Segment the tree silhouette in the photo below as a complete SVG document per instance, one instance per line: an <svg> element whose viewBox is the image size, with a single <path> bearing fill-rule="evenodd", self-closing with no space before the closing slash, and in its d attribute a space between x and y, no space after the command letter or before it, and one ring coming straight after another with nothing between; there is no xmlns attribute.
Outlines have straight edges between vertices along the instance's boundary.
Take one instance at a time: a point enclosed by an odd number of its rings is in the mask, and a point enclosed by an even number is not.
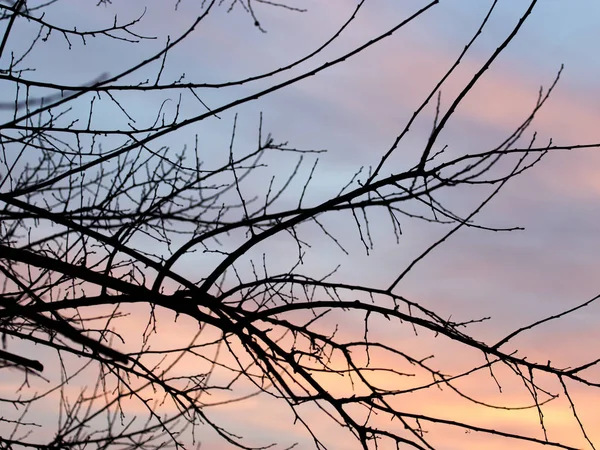
<svg viewBox="0 0 600 450"><path fill-rule="evenodd" d="M334 35L311 53L277 69L259 68L256 75L210 83L183 73L193 69L169 66L170 55L214 25L210 18L224 12L240 14L261 32L269 31L260 13L296 14L304 10L286 3L251 1L173 2L173 6L197 13L177 15L189 23L164 43L143 31L154 4L133 20L122 20L111 0L92 5L2 0L0 6L3 29L0 47L2 95L0 218L2 374L11 386L1 394L1 448L190 448L206 441L210 429L226 444L241 448L272 448L274 436L246 437L214 410L256 401L257 415L274 405L284 405L317 449L330 446L323 422L352 437L355 448L438 448L446 428L566 449L576 448L570 443L548 439L543 405L564 394L586 442L593 447L567 387L575 385L599 386L587 373L600 359L567 369L520 354L509 345L517 335L590 304L596 299L512 332L498 342L483 342L468 334L469 325L486 319L459 321L445 318L402 293L401 281L420 261L462 228L511 231L477 224L475 217L509 181L535 165L550 151L594 146L539 144L529 129L560 78L560 71L510 136L482 151L457 153L442 146L438 140L460 104L517 35L537 2L531 1L507 37L444 108L439 92L478 39L497 6L496 0L467 45L386 149L380 149L369 168L358 169L352 178L341 183L336 194L315 202L310 193L321 151L301 149L272 137L260 115L252 149L241 139L238 113L245 104L274 94L346 62L412 24L439 4L434 0L358 46L323 60L361 13L362 0ZM385 284L374 286L304 263L324 239L342 255L352 253L338 236L350 230L368 254L379 235L401 243L406 221L439 224L445 233ZM422 411L405 406L411 397L444 391L483 408L531 409L539 414L541 435L478 426L476 420L449 419L424 405ZM464 382L484 375L502 387L501 372L523 384L530 395L529 406L491 405L464 391ZM444 367L404 339L380 337L384 329L407 331L414 342L444 340L478 356L481 364L459 369ZM433 128L412 164L399 170L396 157L412 126L434 108ZM48 66L47 49L65 52L77 68L104 57L112 64L79 84L65 77L66 67ZM443 192L459 187L488 193L467 215L454 212L443 200ZM190 131L195 125L230 120L229 147ZM101 28L86 28L86 20L63 8L82 8L90 16L115 11L114 19ZM269 257L278 246L295 255L289 267ZM547 377L559 383L561 393L546 387ZM292 164L288 176L276 162L282 159ZM125 56L132 45L140 49L135 58ZM218 17L225 27L235 19Z"/></svg>

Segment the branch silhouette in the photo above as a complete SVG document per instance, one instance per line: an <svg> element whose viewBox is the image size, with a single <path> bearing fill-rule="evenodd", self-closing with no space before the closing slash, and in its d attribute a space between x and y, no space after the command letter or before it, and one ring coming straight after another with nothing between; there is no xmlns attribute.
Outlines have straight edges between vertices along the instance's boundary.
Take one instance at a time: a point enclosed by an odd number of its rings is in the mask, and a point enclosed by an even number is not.
<svg viewBox="0 0 600 450"><path fill-rule="evenodd" d="M394 23L359 42L350 34L368 14L365 0L349 7L332 33L298 57L275 61L262 60L253 33L241 44L254 65L241 75L223 71L214 81L196 67L226 67L228 42L214 25L220 20L237 39L247 25L264 46L279 40L268 28L274 21L296 20L303 30L302 7L280 1L180 2L143 5L105 1L78 6L98 27L74 13L63 14L59 2L0 1L0 19L4 25L0 47L0 317L0 372L17 391L0 393L0 402L14 406L0 418L0 448L191 448L201 446L252 449L281 448L446 448L444 439L458 431L468 444L475 433L510 445L520 442L540 448L577 449L584 443L594 449L593 420L581 413L575 390L595 393L600 383L593 373L600 360L596 355L565 368L519 349L517 338L595 304L598 296L557 314L542 316L490 343L475 331L491 317L448 318L417 294L408 295L404 280L459 231L511 233L522 227L481 224L480 215L509 183L543 162L548 153L599 148L599 143L543 144L532 127L560 81L562 66L509 133L474 150L447 146L440 136L452 127L459 108L536 13L536 0L519 6L521 15L470 78L462 79L458 66L475 51L493 20L506 20L494 0L466 45L395 133L389 147L363 149L370 162L341 180L350 158L328 180L320 169L327 159L322 148L302 148L273 136L267 117L286 118L267 101L322 76L337 69L349 74L364 54L392 37L401 39L437 8L438 0L395 13ZM413 239L407 223L442 231L418 255L408 259L399 244ZM559 437L544 412L564 407L580 432L578 438ZM534 419L535 427L512 428L504 422L491 425L480 420L488 410ZM380 263L376 249L387 245L394 260L372 285L365 275ZM267 429L273 416L294 432L245 433L259 419ZM457 208L448 195L453 192L477 194L468 210ZM435 406L441 395L458 403L456 410L442 411ZM489 398L506 387L521 386L520 395ZM253 413L237 424L237 406L251 405ZM81 70L69 75L57 61L70 61ZM443 108L441 90L457 92ZM351 274L341 264L351 259L359 267ZM221 61L204 60L214 45ZM248 113L258 99L267 112ZM44 414L57 418L50 433ZM328 132L342 134L333 117ZM447 88L451 79L461 84L458 90ZM422 121L434 122L423 134ZM447 363L450 350L457 361Z"/></svg>

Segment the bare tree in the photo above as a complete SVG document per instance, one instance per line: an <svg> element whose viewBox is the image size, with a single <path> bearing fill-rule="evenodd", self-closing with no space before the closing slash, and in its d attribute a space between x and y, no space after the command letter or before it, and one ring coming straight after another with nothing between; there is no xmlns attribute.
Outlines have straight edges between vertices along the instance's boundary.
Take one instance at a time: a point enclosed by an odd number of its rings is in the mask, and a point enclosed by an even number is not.
<svg viewBox="0 0 600 450"><path fill-rule="evenodd" d="M517 35L537 3L532 0L503 42L451 101L442 102L439 94L496 10L496 0L471 39L386 150L340 185L338 193L316 201L311 195L321 151L299 149L270 135L260 115L253 148L240 138L239 108L338 66L413 23L437 6L434 0L362 44L323 62L321 56L327 53L361 13L362 0L334 35L311 53L284 66L241 79L206 82L183 73L192 69L169 66L169 56L198 35L219 12L242 13L261 33L267 29L260 12L300 13L301 6L257 0L174 2L173 6L198 12L179 16L189 24L165 41L153 40L144 24L154 5L131 20L117 16L102 29L86 28L66 8L84 8L83 2L0 0L3 29L0 47L2 98L0 209L0 267L2 286L0 317L2 376L11 381L1 395L1 448L188 448L209 441L211 430L225 443L241 448L271 448L276 436L246 438L218 410L252 401L257 413L283 404L317 449L332 445L321 425L329 422L357 448L440 448L447 428L571 450L575 444L548 439L544 405L564 395L583 438L593 447L568 388L575 385L598 386L588 371L600 360L566 369L516 353L511 344L516 336L595 301L516 330L497 342L483 342L468 334L468 325L485 319L452 321L402 294L401 280L433 250L462 228L512 231L477 224L475 217L509 181L538 163L548 152L593 145L554 146L551 141L540 144L529 128L559 79L560 71L511 135L477 153L459 153L441 146L438 139L460 104ZM384 285L373 286L310 266L305 260L320 250L310 244L325 237L342 256L354 252L338 237L349 227L368 254L379 238L402 243L404 221L438 224L445 233ZM485 408L530 409L539 415L540 435L480 427L475 420L449 419L426 406L419 410L405 406L410 397L442 392ZM499 385L518 379L530 394L529 405L487 405L463 388L483 375ZM46 48L71 50L81 68L102 55L112 64L81 83L66 81L60 67L43 66ZM434 108L433 127L416 159L402 171L393 160L415 121ZM419 342L435 344L445 339L481 361L460 369L445 367L419 349ZM443 202L443 192L456 187L488 193L468 214L458 214ZM194 132L194 125L218 121L230 124L227 147ZM293 260L274 261L268 256L278 245L290 250L293 243ZM384 329L408 331L411 342L381 333ZM107 0L92 6L100 14L118 7ZM133 44L140 49L137 61L122 57ZM152 117L136 104L152 104ZM284 155L289 175L276 164Z"/></svg>

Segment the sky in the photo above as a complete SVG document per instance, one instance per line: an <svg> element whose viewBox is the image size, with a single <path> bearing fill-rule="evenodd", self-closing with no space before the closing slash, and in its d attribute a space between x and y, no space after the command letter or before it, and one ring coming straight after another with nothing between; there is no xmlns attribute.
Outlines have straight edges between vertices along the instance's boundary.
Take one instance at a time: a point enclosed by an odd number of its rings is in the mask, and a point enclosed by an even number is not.
<svg viewBox="0 0 600 450"><path fill-rule="evenodd" d="M522 326L580 304L599 293L600 211L599 150L587 150L550 153L540 164L510 182L477 219L482 225L504 227L522 226L525 230L499 234L475 229L463 229L414 268L397 290L441 315L468 320L488 316L492 319L468 329L475 338L491 342ZM328 149L320 158L306 201L317 202L337 192L361 166L375 165L418 106L474 34L490 6L490 1L443 0L420 18L382 42L342 64L237 109L240 148L255 143L259 111L274 137L299 148ZM565 64L558 86L532 126L541 145L551 139L557 145L600 143L600 58L596 58L600 4L594 0L542 0L517 37L461 105L440 138L453 152L468 153L494 147L527 117L536 100L540 86L548 87ZM348 0L296 0L292 5L307 9L303 14L264 5L257 6L263 34L239 5L228 12L225 4L218 8L187 42L169 54L162 80L177 79L183 71L187 81L210 82L237 79L281 66L307 54L326 39L350 16L357 2ZM406 219L399 245L389 245L393 239L388 222L376 220L375 249L366 256L354 227L346 227L336 217L330 219L338 238L350 251L349 257L316 233L303 270L318 277L341 265L337 278L384 288L446 228ZM128 54L116 57L117 44L96 38L68 53L60 36L54 36L32 56L38 64L37 76L80 84L106 73L112 74L147 55L170 34L174 35L196 17L199 2L181 0L149 5L139 33L156 35L159 39L131 46ZM511 345L540 362L550 360L566 367L597 357L599 305L595 305L522 335ZM310 448L308 436L298 427L284 405L261 397L214 409L213 415L251 439L300 444L298 448ZM328 50L290 73L298 74L375 37L426 4L422 1L367 0L354 22ZM427 408L449 418L472 418L481 426L524 432L542 437L536 410L510 412L480 408L446 393L414 395L404 400L408 408ZM442 107L447 107L464 84L506 37L527 6L520 0L502 0L476 44L441 91ZM49 17L67 24L76 21L79 29L110 23L116 11L124 20L142 12L144 1L118 2L97 8L90 2L68 0L49 9ZM201 133L207 161L217 164L229 139L234 113L224 113L223 117L194 125L169 139L171 148L181 148L194 133ZM424 355L434 351L438 362L454 368L478 360L476 355L464 354L451 343L381 325L381 339L401 339ZM585 448L585 443L563 397L545 407L549 438ZM504 449L508 441L433 426L431 440L443 450ZM504 388L501 394L489 377L476 377L464 388L477 398L497 404L519 405L527 401L520 387L512 385L508 373L499 375ZM384 168L389 173L410 166L428 136L434 110L429 107L403 143L398 156ZM573 394L593 440L600 441L599 393L573 386ZM202 99L212 108L271 84L269 80L229 90L205 90ZM294 263L295 247L283 238L265 247L271 265L282 270ZM140 124L153 119L156 112L156 98L132 94L125 100ZM332 448L354 448L342 430L318 420L313 424ZM468 212L482 192L458 190L444 194L444 200L458 211ZM175 343L189 338L196 324L164 322L164 334ZM278 175L292 172L296 159L274 158L269 170ZM192 255L178 269L194 278L199 263ZM114 124L118 113L106 110L96 115L97 124ZM206 432L203 448L224 449L218 438ZM362 333L361 321L345 323L346 333ZM197 113L198 104L183 103L183 116ZM513 450L537 448L528 444L510 441ZM255 190L260 193L270 176L256 181ZM133 315L131 332L142 325ZM553 380L545 380L551 388L561 390ZM23 24L22 36L32 32ZM87 55L84 65L76 55Z"/></svg>

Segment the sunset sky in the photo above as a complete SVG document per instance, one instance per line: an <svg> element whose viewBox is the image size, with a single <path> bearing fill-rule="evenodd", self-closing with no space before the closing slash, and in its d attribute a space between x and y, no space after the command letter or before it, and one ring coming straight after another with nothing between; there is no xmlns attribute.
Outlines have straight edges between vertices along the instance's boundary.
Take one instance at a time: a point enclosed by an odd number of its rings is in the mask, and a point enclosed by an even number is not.
<svg viewBox="0 0 600 450"><path fill-rule="evenodd" d="M600 153L590 149L550 153L539 165L515 179L477 216L477 223L492 227L525 227L525 231L493 232L464 228L412 269L395 291L445 317L462 320L492 317L466 330L478 340L493 343L519 327L570 308L600 294L600 176ZM234 113L238 112L239 147L255 145L259 112L263 112L265 127L276 139L301 149L328 149L320 158L306 198L315 203L336 194L361 166L375 166L413 113L477 30L492 2L475 0L442 0L421 17L382 42L338 66L170 137L167 144L178 150L199 132L207 160L220 158L215 149L227 149ZM561 66L565 66L556 90L528 132L526 142L536 130L540 147L551 138L556 145L600 143L600 59L598 55L600 3L595 0L541 0L517 37L461 105L438 141L454 154L482 151L495 147L525 119L535 105L540 86L549 87ZM171 81L185 71L185 81L216 82L242 78L282 66L305 55L329 38L354 11L356 0L294 0L294 6L308 9L302 14L258 4L256 11L266 32L262 34L239 6L228 13L226 4L217 9L189 40L169 55L162 80ZM313 250L307 255L304 272L317 278L342 265L335 279L385 288L414 259L449 228L406 218L399 244L395 245L389 221L373 222L374 251L366 255L353 224L330 218L337 237L350 251L349 257L315 233ZM524 334L509 345L530 359L570 367L598 357L600 303ZM261 397L215 409L213 415L256 444L300 442L298 449L310 448L310 437L297 425L283 403ZM68 52L55 36L37 56L41 74L81 85L105 73L113 74L157 48L156 41L129 47L131 53L117 59L111 42L91 40L83 50L95 56L83 65ZM401 399L416 411L427 403L429 411L452 420L471 420L478 425L543 437L536 410L506 412L474 406L448 392L430 392ZM375 37L427 4L422 0L367 0L354 22L326 52L290 72L295 75L328 61ZM502 0L475 46L442 89L442 109L447 108L457 93L510 32L528 5L522 0ZM108 23L116 10L124 20L141 14L145 2L135 1L95 8L95 1L70 0L48 9L64 24L76 22L81 29ZM174 12L175 1L162 0L149 6L139 33L159 35L159 43L190 24L198 10L198 1L182 0ZM390 339L403 339L424 356L434 352L441 366L449 369L482 363L481 356L462 352L458 345L426 335L415 337L411 331L381 327L378 332ZM540 448L529 444L432 426L432 441L442 450L510 449L521 450ZM473 377L463 388L481 401L514 406L532 403L507 372L498 376L505 381L502 395L488 374ZM565 399L561 397L545 408L549 439L584 448L584 441ZM435 109L433 103L416 123L385 171L390 174L412 166L429 134ZM591 438L600 444L600 393L572 385L572 391ZM274 272L286 270L297 257L292 243L276 239L265 247ZM205 90L202 99L212 108L270 85L270 80L229 90ZM467 214L489 190L448 190L442 197L459 214ZM343 432L331 423L317 422L315 428L332 449L354 448ZM175 344L191 339L197 324L165 322L161 332ZM152 99L132 94L127 103L141 123L157 114ZM284 156L273 159L264 180L290 173L297 162ZM204 437L203 449L229 449L210 433ZM363 335L362 321L344 323L345 332ZM200 278L192 256L179 271ZM114 117L97 115L97 123L115 124ZM189 101L182 109L184 116L198 113ZM145 325L147 319L132 317L132 328ZM560 393L560 384L548 378L547 386ZM297 190L286 201L297 202ZM288 73L277 76L282 81L292 76ZM257 181L256 193L265 188Z"/></svg>

